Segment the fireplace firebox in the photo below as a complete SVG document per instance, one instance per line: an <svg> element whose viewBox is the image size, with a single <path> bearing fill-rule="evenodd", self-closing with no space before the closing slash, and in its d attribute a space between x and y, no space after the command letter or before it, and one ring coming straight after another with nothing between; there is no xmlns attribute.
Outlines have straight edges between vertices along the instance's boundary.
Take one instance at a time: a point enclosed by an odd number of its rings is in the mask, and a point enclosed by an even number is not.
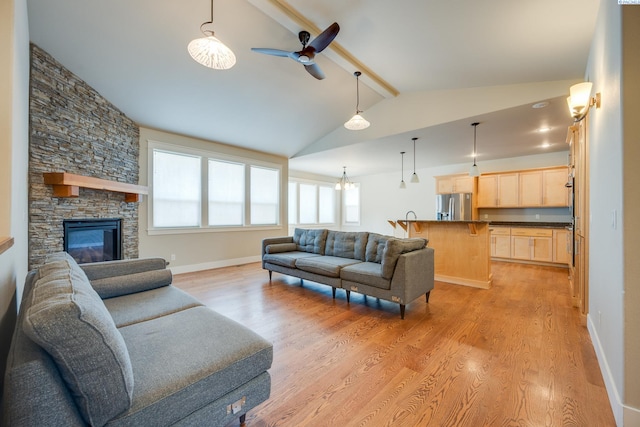
<svg viewBox="0 0 640 427"><path fill-rule="evenodd" d="M86 263L116 260L120 260L122 251L121 226L121 219L82 219L80 220L64 220L64 250L68 253L79 263Z"/></svg>

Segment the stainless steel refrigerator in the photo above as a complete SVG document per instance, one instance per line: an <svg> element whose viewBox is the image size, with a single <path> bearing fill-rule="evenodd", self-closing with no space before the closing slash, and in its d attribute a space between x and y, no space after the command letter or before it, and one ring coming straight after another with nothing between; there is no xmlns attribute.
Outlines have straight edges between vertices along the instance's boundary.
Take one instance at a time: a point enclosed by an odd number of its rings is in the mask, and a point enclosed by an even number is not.
<svg viewBox="0 0 640 427"><path fill-rule="evenodd" d="M457 193L455 194L442 194L436 195L436 220L472 220L472 193Z"/></svg>

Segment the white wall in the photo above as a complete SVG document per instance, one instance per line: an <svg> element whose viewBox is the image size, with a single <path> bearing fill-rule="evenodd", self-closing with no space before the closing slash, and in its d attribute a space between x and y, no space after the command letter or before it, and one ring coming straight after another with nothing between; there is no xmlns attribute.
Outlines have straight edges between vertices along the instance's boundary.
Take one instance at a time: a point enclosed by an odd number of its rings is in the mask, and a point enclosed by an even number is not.
<svg viewBox="0 0 640 427"><path fill-rule="evenodd" d="M281 226L258 229L248 229L244 231L223 231L149 235L148 230L148 197L144 197L139 210L139 257L160 257L170 261L170 267L174 273L194 271L259 261L260 257L262 238L287 235L287 188L288 174L286 158L276 156L216 143L146 128L140 128L140 185L148 185L148 140L178 145L230 155L274 163L282 166L281 200L282 206ZM175 260L171 260L171 254L175 255Z"/></svg>
<svg viewBox="0 0 640 427"><path fill-rule="evenodd" d="M420 183L413 184L409 182L410 175L405 174L406 190L399 189L401 178L400 170L396 173L389 173L354 177L353 180L361 184L362 221L360 226L352 229L364 230L402 237L405 232L401 229L394 229L386 220L404 219L408 211L413 210L419 219L435 219L435 176L463 173L468 173L471 164L459 164L439 167L415 170L420 178ZM567 164L567 152L556 152L538 155L482 162L478 162L479 169L484 173L563 165Z"/></svg>
<svg viewBox="0 0 640 427"><path fill-rule="evenodd" d="M3 205L0 229L0 236L12 236L15 244L7 251L0 255L0 386L4 376L5 360L14 326L15 316L27 270L27 213L28 183L27 179L28 161L28 130L29 68L29 43L26 0L0 1L0 168L5 173L0 181L0 204Z"/></svg>
<svg viewBox="0 0 640 427"><path fill-rule="evenodd" d="M612 227L613 215L619 223L622 207L622 194L621 75L621 7L614 2L602 1L585 78L594 83L593 93L602 92L602 108L590 110L588 118L590 192L589 251L589 304L588 325L600 362L601 367L618 424L622 426L622 403L624 383L623 335L624 331L623 290L623 260L622 229Z"/></svg>

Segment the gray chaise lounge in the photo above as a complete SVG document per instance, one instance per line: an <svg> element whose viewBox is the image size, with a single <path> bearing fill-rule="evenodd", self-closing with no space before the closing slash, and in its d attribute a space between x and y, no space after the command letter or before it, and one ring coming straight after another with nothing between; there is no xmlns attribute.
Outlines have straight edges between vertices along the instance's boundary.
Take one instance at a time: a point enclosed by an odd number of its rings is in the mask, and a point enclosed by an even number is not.
<svg viewBox="0 0 640 427"><path fill-rule="evenodd" d="M322 229L304 229L296 228L293 236L264 239L262 243L262 267L269 271L270 280L273 271L331 286L334 298L337 288L345 289L348 303L352 291L398 303L400 307L401 318L404 319L405 305L424 294L428 303L430 291L434 288L434 249L427 246L426 239L401 239L375 233L361 232L345 232Z"/></svg>
<svg viewBox="0 0 640 427"><path fill-rule="evenodd" d="M9 354L3 394L3 426L201 426L223 426L238 418L243 422L247 411L266 400L270 393L270 377L267 371L272 362L272 345L247 328L207 308L187 294L171 285L172 278L162 259L131 260L79 265L64 252L50 256L45 265L29 273Z"/></svg>

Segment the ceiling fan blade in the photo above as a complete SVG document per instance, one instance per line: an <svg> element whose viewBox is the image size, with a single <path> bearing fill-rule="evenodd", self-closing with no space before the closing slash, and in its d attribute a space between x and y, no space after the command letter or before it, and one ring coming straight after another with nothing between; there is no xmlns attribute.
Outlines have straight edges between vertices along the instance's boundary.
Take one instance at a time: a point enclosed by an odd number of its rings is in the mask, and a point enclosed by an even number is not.
<svg viewBox="0 0 640 427"><path fill-rule="evenodd" d="M334 22L311 42L308 46L313 47L316 53L322 52L333 40L339 32L340 28L338 24Z"/></svg>
<svg viewBox="0 0 640 427"><path fill-rule="evenodd" d="M282 50L266 48L251 48L252 51L264 54L275 56L285 57L289 57L292 52Z"/></svg>
<svg viewBox="0 0 640 427"><path fill-rule="evenodd" d="M325 75L318 65L315 63L312 64L304 66L308 73L310 74L314 77L319 80L325 79Z"/></svg>

